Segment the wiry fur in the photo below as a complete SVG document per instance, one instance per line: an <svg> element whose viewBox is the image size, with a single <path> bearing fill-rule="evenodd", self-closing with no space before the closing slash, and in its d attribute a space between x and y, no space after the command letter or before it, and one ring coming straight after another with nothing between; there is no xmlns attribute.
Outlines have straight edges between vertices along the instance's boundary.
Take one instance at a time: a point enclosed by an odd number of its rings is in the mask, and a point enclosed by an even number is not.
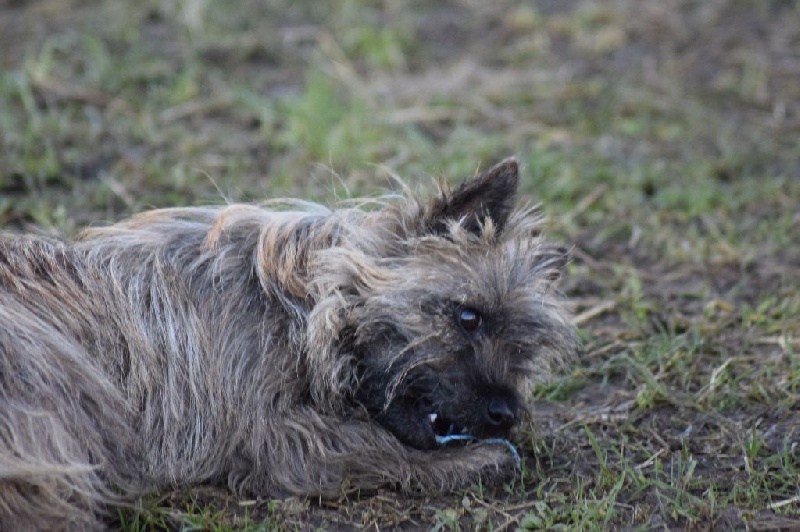
<svg viewBox="0 0 800 532"><path fill-rule="evenodd" d="M401 488L448 489L505 473L510 460L505 447L478 443L429 449L431 432L414 417L423 407L449 413L447 418L481 436L486 424L473 421L493 392L522 397L531 380L548 374L574 347L573 331L550 286L564 260L564 250L541 240L539 218L530 210L513 210L517 165L508 159L451 193L444 188L428 202L406 195L377 210L308 208L286 211L246 205L156 210L106 228L87 230L74 244L30 236L0 236L0 530L100 528L107 509L149 491L200 483L225 483L235 491L265 496L335 494L343 489L395 485ZM452 308L479 307L487 324L474 335L454 327Z"/></svg>

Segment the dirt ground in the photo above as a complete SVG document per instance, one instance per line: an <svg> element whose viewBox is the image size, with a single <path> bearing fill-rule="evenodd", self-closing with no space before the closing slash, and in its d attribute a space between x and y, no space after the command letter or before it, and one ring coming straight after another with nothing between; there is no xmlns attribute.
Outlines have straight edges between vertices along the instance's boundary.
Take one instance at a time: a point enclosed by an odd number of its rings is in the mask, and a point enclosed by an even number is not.
<svg viewBox="0 0 800 532"><path fill-rule="evenodd" d="M574 258L562 287L580 325L584 348L576 368L535 392L532 420L513 439L525 462L517 479L503 486L478 486L460 493L402 495L392 491L343 495L340 500L240 500L223 490L205 487L144 500L144 514L123 514L122 529L286 529L506 529L527 528L608 529L800 529L800 3L790 0L477 1L343 0L330 1L246 0L232 4L210 0L0 0L0 226L9 231L34 230L69 235L85 224L112 221L148 207L293 195L320 200L375 192L390 185L386 167L416 185L433 173L455 180L513 152L525 163L524 197L542 203L553 236L574 246Z"/></svg>

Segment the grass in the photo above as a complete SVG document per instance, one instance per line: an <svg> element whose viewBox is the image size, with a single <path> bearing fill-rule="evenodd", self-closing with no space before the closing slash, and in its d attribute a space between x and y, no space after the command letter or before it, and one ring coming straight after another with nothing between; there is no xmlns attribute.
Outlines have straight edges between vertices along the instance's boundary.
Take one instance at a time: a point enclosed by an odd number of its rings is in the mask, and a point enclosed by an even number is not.
<svg viewBox="0 0 800 532"><path fill-rule="evenodd" d="M497 3L337 0L327 3L247 0L231 6L214 0L162 2L45 0L9 3L0 8L0 225L11 231L32 230L71 234L86 223L117 219L149 207L285 196L324 200L345 194L369 194L390 184L385 167L416 185L432 174L456 179L514 153L525 163L524 197L543 204L553 236L574 245L575 254L564 284L585 344L581 360L571 372L535 391L534 421L514 436L523 460L521 477L504 486L476 486L462 492L407 497L389 491L335 500L237 500L225 491L204 488L146 499L140 511L121 514L122 529L257 530L320 528L545 529L771 528L800 526L800 170L798 67L785 44L800 40L797 3L773 2L662 5L653 1L535 3L512 0Z"/></svg>

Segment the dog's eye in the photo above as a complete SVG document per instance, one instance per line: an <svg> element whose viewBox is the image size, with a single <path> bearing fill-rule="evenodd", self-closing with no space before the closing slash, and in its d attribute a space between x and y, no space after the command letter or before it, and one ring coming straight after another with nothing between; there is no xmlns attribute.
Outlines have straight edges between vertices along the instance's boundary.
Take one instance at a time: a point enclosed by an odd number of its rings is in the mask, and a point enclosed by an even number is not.
<svg viewBox="0 0 800 532"><path fill-rule="evenodd" d="M458 312L458 319L459 323L464 330L471 333L477 331L480 327L482 323L482 316L477 310L466 307L460 309Z"/></svg>

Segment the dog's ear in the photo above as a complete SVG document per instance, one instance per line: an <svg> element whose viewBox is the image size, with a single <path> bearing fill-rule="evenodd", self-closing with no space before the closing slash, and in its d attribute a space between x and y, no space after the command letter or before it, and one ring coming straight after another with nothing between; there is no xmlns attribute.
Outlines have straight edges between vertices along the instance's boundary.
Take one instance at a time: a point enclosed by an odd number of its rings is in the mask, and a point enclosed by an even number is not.
<svg viewBox="0 0 800 532"><path fill-rule="evenodd" d="M472 179L463 183L454 191L436 200L430 212L429 226L433 232L443 234L447 232L447 225L449 220L461 221L463 227L476 234L480 233L487 219L491 219L497 231L502 231L515 205L519 170L517 159L511 156L496 164Z"/></svg>

